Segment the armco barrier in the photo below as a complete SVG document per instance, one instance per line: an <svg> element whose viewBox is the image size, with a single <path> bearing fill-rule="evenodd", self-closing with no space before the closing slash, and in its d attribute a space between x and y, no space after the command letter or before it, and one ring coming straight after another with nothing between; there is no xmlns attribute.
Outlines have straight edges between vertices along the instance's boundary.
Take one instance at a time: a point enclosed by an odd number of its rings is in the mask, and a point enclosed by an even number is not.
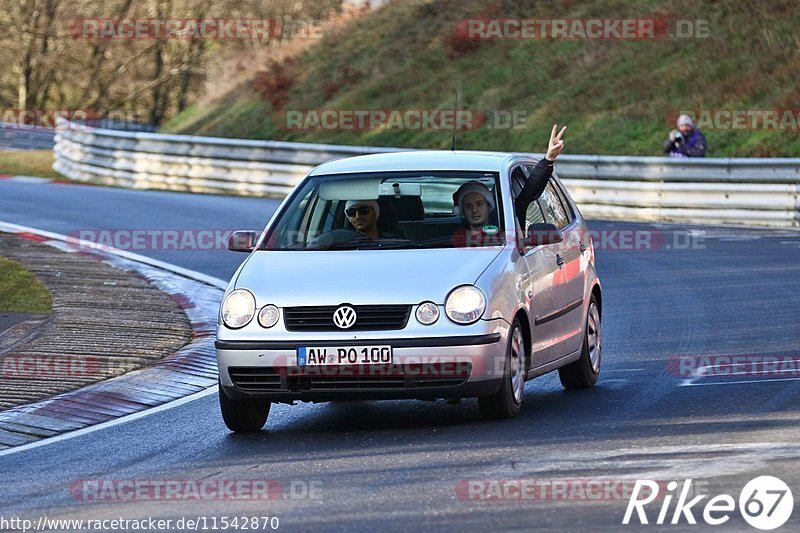
<svg viewBox="0 0 800 533"><path fill-rule="evenodd" d="M591 218L673 221L800 227L800 159L717 158L687 159L651 157L563 155L558 159L557 173L568 185L571 193L585 215ZM313 166L335 158L400 150L395 148L364 147L171 135L86 128L61 121L56 137L54 169L69 179L141 189L157 189L256 196L285 196Z"/></svg>
<svg viewBox="0 0 800 533"><path fill-rule="evenodd" d="M55 133L52 128L48 128L33 126L21 126L17 124L11 123L0 122L0 149L5 150L35 150L52 149L54 146L54 139Z"/></svg>

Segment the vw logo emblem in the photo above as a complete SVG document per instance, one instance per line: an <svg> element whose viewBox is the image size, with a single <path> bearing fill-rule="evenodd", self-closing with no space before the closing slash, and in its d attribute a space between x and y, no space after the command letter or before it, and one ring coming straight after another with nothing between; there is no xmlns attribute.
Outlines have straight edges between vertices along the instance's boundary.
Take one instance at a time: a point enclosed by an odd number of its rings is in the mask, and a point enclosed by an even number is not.
<svg viewBox="0 0 800 533"><path fill-rule="evenodd" d="M335 310L333 317L334 324L341 329L347 329L351 327L355 324L357 317L355 310L352 307L344 305L346 306L341 306Z"/></svg>

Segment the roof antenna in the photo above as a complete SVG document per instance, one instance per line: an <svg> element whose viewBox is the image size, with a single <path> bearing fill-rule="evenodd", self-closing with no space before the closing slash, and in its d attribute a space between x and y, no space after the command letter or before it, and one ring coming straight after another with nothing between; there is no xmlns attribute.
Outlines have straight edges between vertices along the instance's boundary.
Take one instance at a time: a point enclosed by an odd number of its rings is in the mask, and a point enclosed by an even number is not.
<svg viewBox="0 0 800 533"><path fill-rule="evenodd" d="M458 101L459 92L459 88L457 87L455 96L454 111L453 121L454 121L452 137L451 147L451 151L455 152L456 148L456 132Z"/></svg>

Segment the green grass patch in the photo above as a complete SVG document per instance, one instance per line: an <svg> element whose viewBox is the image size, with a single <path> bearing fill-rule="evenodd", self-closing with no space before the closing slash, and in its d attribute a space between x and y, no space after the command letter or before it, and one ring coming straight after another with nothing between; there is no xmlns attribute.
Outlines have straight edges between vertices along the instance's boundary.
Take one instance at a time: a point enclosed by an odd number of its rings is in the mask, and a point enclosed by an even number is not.
<svg viewBox="0 0 800 533"><path fill-rule="evenodd" d="M34 274L22 267L19 263L0 257L0 311L6 312L29 313L50 313L52 308L52 298L50 294Z"/></svg>
<svg viewBox="0 0 800 533"><path fill-rule="evenodd" d="M0 174L19 175L23 175L50 178L63 179L63 177L52 169L52 166L54 158L52 150L35 150L27 151L23 150L15 151L0 151Z"/></svg>
<svg viewBox="0 0 800 533"><path fill-rule="evenodd" d="M458 148L516 151L543 151L552 122L568 123L567 150L568 154L658 155L672 125L667 119L678 110L742 110L797 109L799 96L796 73L800 70L797 30L800 25L800 11L793 0L775 0L766 10L757 0L722 0L712 3L678 0L666 4L655 0L577 0L552 4L533 0L411 0L392 2L320 40L297 57L287 101L277 110L251 81L240 84L218 100L194 106L165 126L164 131L226 137L420 148L450 147L450 132L411 130L353 131L286 131L276 119L288 110L452 109L455 90L461 91L461 108L480 111L517 110L527 113L526 127L515 130L481 130L459 133ZM464 43L455 36L455 23L468 18L609 18L624 19L651 17L707 22L709 38L642 40L517 40ZM800 131L705 130L711 157L797 156L800 151Z"/></svg>

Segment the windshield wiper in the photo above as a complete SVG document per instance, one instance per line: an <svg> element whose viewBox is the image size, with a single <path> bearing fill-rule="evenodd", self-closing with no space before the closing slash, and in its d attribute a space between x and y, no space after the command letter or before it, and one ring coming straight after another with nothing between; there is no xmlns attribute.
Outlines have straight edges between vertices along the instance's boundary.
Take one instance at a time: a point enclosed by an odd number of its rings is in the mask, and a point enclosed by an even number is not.
<svg viewBox="0 0 800 533"><path fill-rule="evenodd" d="M416 246L421 248L441 246L446 246L458 248L478 248L486 246L493 246L504 245L505 243L502 239L492 240L485 238L475 238L474 242L464 237L458 238L454 235L447 235L434 238L426 239L415 243Z"/></svg>
<svg viewBox="0 0 800 533"><path fill-rule="evenodd" d="M351 247L355 249L366 246L377 248L402 246L413 245L412 241L405 239L398 239L394 238L384 239L374 239L368 237L347 241L342 241L318 245L317 249L346 249Z"/></svg>
<svg viewBox="0 0 800 533"><path fill-rule="evenodd" d="M438 237L421 240L414 243L418 248L432 247L438 245L453 245L453 235L447 235Z"/></svg>
<svg viewBox="0 0 800 533"><path fill-rule="evenodd" d="M376 242L380 248L390 248L407 247L409 246L414 247L415 243L409 239L399 238L380 238L374 242Z"/></svg>

